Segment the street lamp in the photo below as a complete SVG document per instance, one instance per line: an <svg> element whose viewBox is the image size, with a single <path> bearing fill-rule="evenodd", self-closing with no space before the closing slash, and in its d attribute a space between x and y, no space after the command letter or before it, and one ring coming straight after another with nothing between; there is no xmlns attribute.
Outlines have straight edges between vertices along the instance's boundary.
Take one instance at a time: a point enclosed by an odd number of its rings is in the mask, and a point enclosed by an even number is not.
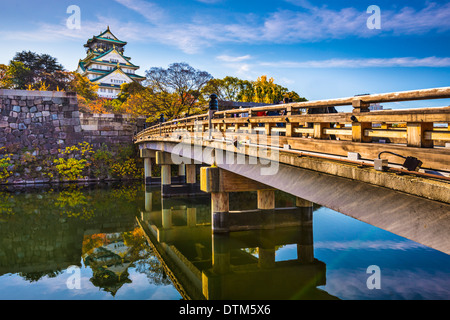
<svg viewBox="0 0 450 320"><path fill-rule="evenodd" d="M164 114L162 113L160 114L159 125L159 133L161 137L162 128L162 124L165 120L164 118Z"/></svg>
<svg viewBox="0 0 450 320"><path fill-rule="evenodd" d="M212 138L212 119L215 112L218 111L218 104L217 95L213 93L213 94L210 95L209 109L208 111L209 135L209 140L213 139Z"/></svg>

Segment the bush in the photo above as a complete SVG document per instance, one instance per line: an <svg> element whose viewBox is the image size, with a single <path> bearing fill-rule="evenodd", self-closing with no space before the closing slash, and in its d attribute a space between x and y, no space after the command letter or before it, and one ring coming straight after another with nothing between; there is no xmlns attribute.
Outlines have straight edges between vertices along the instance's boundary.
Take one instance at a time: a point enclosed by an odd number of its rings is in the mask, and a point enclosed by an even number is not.
<svg viewBox="0 0 450 320"><path fill-rule="evenodd" d="M10 169L11 166L13 166L13 163L11 159L12 155L13 154L5 154L0 156L0 181L5 180L13 174L13 173ZM0 150L5 149L3 146Z"/></svg>
<svg viewBox="0 0 450 320"><path fill-rule="evenodd" d="M87 160L93 152L90 143L84 142L74 146L66 147L61 153L62 157L54 160L55 165L56 163L56 168L60 176L70 181L77 180L83 178L84 174L84 169L88 167L91 164Z"/></svg>

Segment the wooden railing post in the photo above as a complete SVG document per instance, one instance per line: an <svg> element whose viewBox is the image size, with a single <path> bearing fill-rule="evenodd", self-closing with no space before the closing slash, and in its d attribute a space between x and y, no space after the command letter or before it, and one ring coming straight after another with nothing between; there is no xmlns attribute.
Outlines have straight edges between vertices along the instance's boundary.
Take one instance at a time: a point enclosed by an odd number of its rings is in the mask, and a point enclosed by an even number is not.
<svg viewBox="0 0 450 320"><path fill-rule="evenodd" d="M367 129L371 129L373 125L369 122L353 122L352 125L352 141L355 142L370 142L372 138L368 136L365 136L364 131Z"/></svg>
<svg viewBox="0 0 450 320"><path fill-rule="evenodd" d="M323 129L328 128L330 128L330 123L327 123L321 122L319 123L314 123L313 126L314 129L313 138L318 139L327 139L329 136L330 135L324 134Z"/></svg>
<svg viewBox="0 0 450 320"><path fill-rule="evenodd" d="M292 106L287 106L286 109L286 131L285 133L286 137L292 137L296 136L296 133L294 131L294 124L289 121L289 118L292 114Z"/></svg>
<svg viewBox="0 0 450 320"><path fill-rule="evenodd" d="M361 99L354 99L352 102L353 109L353 113L369 112L369 109L370 103L362 101Z"/></svg>
<svg viewBox="0 0 450 320"><path fill-rule="evenodd" d="M425 140L425 131L433 131L433 122L407 122L407 146L411 147L415 147L432 148L433 146L433 140Z"/></svg>
<svg viewBox="0 0 450 320"><path fill-rule="evenodd" d="M274 124L270 122L266 122L265 125L265 133L267 136L271 135L271 130L274 125Z"/></svg>

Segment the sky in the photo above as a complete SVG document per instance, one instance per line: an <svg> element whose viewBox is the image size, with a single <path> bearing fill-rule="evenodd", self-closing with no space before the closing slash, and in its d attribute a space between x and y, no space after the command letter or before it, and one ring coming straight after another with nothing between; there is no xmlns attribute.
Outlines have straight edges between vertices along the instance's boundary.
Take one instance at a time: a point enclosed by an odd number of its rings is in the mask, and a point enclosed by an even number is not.
<svg viewBox="0 0 450 320"><path fill-rule="evenodd" d="M68 70L75 70L79 59L84 58L86 40L104 31L108 27L120 39L128 42L125 53L135 65L141 66L138 74L145 75L145 71L153 67L167 68L171 63L185 62L197 69L208 72L215 78L232 76L253 81L263 74L274 78L275 82L311 100L346 97L364 93L378 93L450 86L450 2L433 0L424 1L348 0L317 1L305 0L254 1L216 0L97 0L93 1L59 0L38 1L32 0L9 1L1 0L0 20L0 63L7 64L18 51L26 50L53 55ZM430 102L434 106L448 105L448 101ZM73 4L79 8L79 18L72 8Z"/></svg>

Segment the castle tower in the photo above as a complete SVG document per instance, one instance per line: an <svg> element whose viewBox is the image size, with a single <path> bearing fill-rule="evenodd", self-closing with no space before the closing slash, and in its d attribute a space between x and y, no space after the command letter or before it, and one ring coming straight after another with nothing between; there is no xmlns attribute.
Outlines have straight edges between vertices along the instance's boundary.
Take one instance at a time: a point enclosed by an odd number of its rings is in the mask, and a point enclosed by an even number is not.
<svg viewBox="0 0 450 320"><path fill-rule="evenodd" d="M87 77L90 81L99 85L98 95L103 98L116 98L120 91L121 84L135 81L141 83L145 78L134 73L140 68L130 62L131 58L124 55L124 48L127 42L122 41L112 34L108 26L106 30L97 36L90 38L84 46L86 49L86 57L79 61L78 67L76 71L82 75Z"/></svg>

